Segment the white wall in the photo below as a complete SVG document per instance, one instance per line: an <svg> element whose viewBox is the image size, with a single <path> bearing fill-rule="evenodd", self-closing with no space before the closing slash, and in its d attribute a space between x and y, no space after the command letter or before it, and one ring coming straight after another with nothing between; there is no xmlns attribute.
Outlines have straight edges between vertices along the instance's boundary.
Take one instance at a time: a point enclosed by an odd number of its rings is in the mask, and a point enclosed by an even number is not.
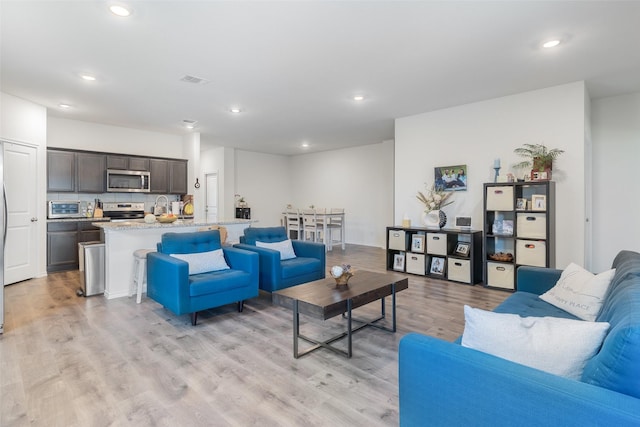
<svg viewBox="0 0 640 427"><path fill-rule="evenodd" d="M400 223L404 214L408 214L414 224L420 224L420 217L423 207L415 197L417 191L424 189L424 184L434 182L434 167L464 164L468 166L468 191L456 193L453 197L454 203L443 209L450 219L457 215L473 215L473 228L482 230L483 183L493 181L493 160L501 157L502 168L501 173L514 172L509 166L521 161L512 151L525 143L543 143L549 147L562 149L566 151L554 164L553 179L556 183L556 267L563 268L572 261L582 264L584 259L584 223L585 219L584 168L585 119L584 114L586 92L583 82L569 84L417 115L396 120L395 181L395 223ZM522 177L522 170L516 173Z"/></svg>
<svg viewBox="0 0 640 427"><path fill-rule="evenodd" d="M235 150L222 147L204 148L200 154L200 180L201 184L205 183L205 175L212 173L218 173L218 190L219 194L218 207L218 217L219 221L226 220L234 219L233 204L233 188L227 189L229 182L233 183L233 179L227 179L228 170L225 165L225 152ZM205 208L206 198L206 189L204 185L201 185L200 189L190 189L193 193L196 204L195 205L196 210L195 214L196 218L206 218ZM227 195L231 192L231 196Z"/></svg>
<svg viewBox="0 0 640 427"><path fill-rule="evenodd" d="M640 223L637 216L640 211L640 200L638 188L637 168L640 157L640 92L621 96L593 100L591 107L592 116L593 158L593 271L600 272L610 268L613 259L620 250L626 249L640 252Z"/></svg>
<svg viewBox="0 0 640 427"><path fill-rule="evenodd" d="M46 108L25 100L0 92L0 137L6 140L23 143L36 147L38 176L36 177L37 187L38 224L37 229L37 238L39 242L37 258L37 277L46 276L46 177L45 173L46 169L47 116Z"/></svg>
<svg viewBox="0 0 640 427"><path fill-rule="evenodd" d="M299 208L305 208L312 204L319 208L345 207L346 241L353 244L381 247L386 245L385 231L387 226L392 225L393 213L393 187L394 175L393 156L394 144L392 140L381 143L344 149L290 157L290 180L292 187L291 198L284 203L281 208L290 203Z"/></svg>
<svg viewBox="0 0 640 427"><path fill-rule="evenodd" d="M73 120L56 117L49 117L48 124L48 140L47 144L49 147L64 148L148 156L174 158L185 158L183 151L183 136L121 127Z"/></svg>

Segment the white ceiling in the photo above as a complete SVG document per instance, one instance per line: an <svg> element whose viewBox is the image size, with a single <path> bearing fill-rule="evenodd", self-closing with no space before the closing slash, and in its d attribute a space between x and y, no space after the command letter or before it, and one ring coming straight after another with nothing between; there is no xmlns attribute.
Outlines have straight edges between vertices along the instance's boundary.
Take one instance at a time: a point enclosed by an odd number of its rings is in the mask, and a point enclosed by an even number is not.
<svg viewBox="0 0 640 427"><path fill-rule="evenodd" d="M183 119L197 120L202 143L277 154L300 154L303 140L310 144L309 152L381 142L393 138L395 118L585 79L591 97L596 98L640 91L640 2L636 1L470 1L466 2L334 1L275 2L216 1L121 1L135 10L129 18L119 18L108 12L109 1L1 1L1 91L47 106L52 116L171 133L184 134ZM565 42L554 50L542 50L539 43L559 35ZM179 81L185 74L208 79L207 85L195 85ZM78 73L94 73L99 79L93 83L79 80ZM356 103L350 98L359 92L366 95L364 102ZM227 109L239 105L245 112L233 116ZM61 111L59 102L73 105L69 111Z"/></svg>

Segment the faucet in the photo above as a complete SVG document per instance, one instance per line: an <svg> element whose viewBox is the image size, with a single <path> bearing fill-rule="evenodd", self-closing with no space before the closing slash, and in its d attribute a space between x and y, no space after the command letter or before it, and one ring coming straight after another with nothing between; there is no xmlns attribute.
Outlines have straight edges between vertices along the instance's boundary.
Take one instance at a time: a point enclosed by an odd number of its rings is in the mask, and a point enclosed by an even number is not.
<svg viewBox="0 0 640 427"><path fill-rule="evenodd" d="M159 215L163 213L168 213L168 209L169 203L168 197L165 195L159 195L156 199L154 209L154 213L155 215ZM161 198L164 198L165 202L164 208L164 212L161 211L159 206L158 203Z"/></svg>

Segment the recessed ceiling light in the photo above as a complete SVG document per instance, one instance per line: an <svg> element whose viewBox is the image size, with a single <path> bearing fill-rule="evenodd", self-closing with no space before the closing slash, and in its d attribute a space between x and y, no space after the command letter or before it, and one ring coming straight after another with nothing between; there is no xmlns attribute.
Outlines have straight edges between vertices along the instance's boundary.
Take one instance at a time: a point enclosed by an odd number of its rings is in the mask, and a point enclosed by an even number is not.
<svg viewBox="0 0 640 427"><path fill-rule="evenodd" d="M68 104L62 103L61 104L60 102L59 107L63 109L68 109L72 108L72 106Z"/></svg>
<svg viewBox="0 0 640 427"><path fill-rule="evenodd" d="M121 17L127 17L131 15L131 10L121 5L113 5L109 7L110 11L114 14Z"/></svg>
<svg viewBox="0 0 640 427"><path fill-rule="evenodd" d="M197 122L196 120L184 119L183 121L183 125L188 129L194 129L196 126Z"/></svg>
<svg viewBox="0 0 640 427"><path fill-rule="evenodd" d="M552 48L558 46L561 42L560 40L556 39L552 40L550 40L548 41L543 43L542 46L545 48Z"/></svg>
<svg viewBox="0 0 640 427"><path fill-rule="evenodd" d="M308 146L310 146L308 142L303 142L301 145L301 147L305 149L308 148L310 147Z"/></svg>
<svg viewBox="0 0 640 427"><path fill-rule="evenodd" d="M96 77L88 74L80 74L80 76L83 80L88 81L95 81L96 79Z"/></svg>
<svg viewBox="0 0 640 427"><path fill-rule="evenodd" d="M366 98L365 97L364 95L355 95L354 97L353 95L353 100L356 101L362 101Z"/></svg>
<svg viewBox="0 0 640 427"><path fill-rule="evenodd" d="M229 109L230 112L236 114L238 114L244 111L241 108L237 107L233 107Z"/></svg>

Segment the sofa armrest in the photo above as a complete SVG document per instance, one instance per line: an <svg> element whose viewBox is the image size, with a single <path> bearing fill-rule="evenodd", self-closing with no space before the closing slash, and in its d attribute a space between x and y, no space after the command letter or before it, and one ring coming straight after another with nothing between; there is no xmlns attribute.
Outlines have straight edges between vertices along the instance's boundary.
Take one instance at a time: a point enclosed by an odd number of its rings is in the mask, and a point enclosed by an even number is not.
<svg viewBox="0 0 640 427"><path fill-rule="evenodd" d="M189 266L187 262L160 252L151 252L147 254L147 295L164 306L170 309L177 314L184 314L190 312L189 307L190 302L188 273Z"/></svg>
<svg viewBox="0 0 640 427"><path fill-rule="evenodd" d="M233 246L235 248L257 253L259 257L259 272L260 280L269 283L278 283L281 279L282 271L280 257L280 252L272 249L258 247L254 245L244 244L240 243Z"/></svg>
<svg viewBox="0 0 640 427"><path fill-rule="evenodd" d="M528 266L522 266L517 269L517 290L520 291L541 295L551 289L556 283L560 277L562 270L548 268Z"/></svg>
<svg viewBox="0 0 640 427"><path fill-rule="evenodd" d="M429 425L434 426L451 426L462 425L485 426L515 425L520 426L563 425L597 426L606 425L625 426L640 425L640 400L632 397L599 387L553 375L449 342L419 334L411 333L402 338L399 345L399 385L400 425L404 427Z"/></svg>
<svg viewBox="0 0 640 427"><path fill-rule="evenodd" d="M224 247L223 250L226 260L231 268L237 270L241 270L254 275L257 283L259 270L259 256L257 253L232 247Z"/></svg>

